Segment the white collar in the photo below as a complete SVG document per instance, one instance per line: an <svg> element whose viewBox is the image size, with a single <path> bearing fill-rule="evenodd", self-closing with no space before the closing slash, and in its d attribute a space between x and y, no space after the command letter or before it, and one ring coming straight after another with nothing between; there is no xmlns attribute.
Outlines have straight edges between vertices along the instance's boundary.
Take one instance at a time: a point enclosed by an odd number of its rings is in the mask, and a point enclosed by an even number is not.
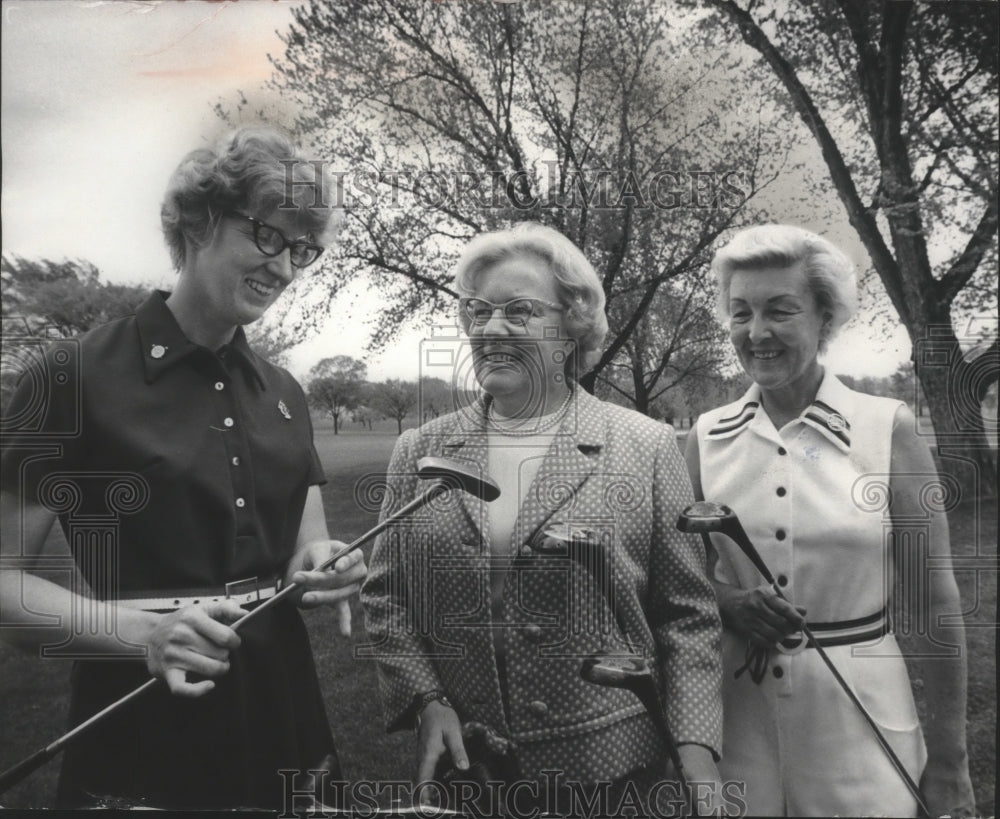
<svg viewBox="0 0 1000 819"><path fill-rule="evenodd" d="M802 423L815 429L845 454L849 452L851 444L850 435L851 425L848 418L854 405L850 391L838 378L826 371L815 399L792 423ZM720 440L734 437L749 428L759 426L753 422L761 408L761 395L759 386L754 382L742 398L727 406L707 434L708 440Z"/></svg>

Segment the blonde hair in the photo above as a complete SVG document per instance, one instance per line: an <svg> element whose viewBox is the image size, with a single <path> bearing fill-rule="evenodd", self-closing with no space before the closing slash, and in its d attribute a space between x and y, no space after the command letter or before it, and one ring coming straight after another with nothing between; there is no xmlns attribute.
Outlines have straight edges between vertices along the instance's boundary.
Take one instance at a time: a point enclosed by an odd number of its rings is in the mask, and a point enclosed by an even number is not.
<svg viewBox="0 0 1000 819"><path fill-rule="evenodd" d="M526 254L535 256L545 263L554 280L561 305L565 310L563 326L568 336L576 342L574 353L567 359L565 371L567 377L575 380L595 363L599 356L608 328L605 312L605 294L594 268L575 244L556 229L534 222L523 222L510 229L480 234L470 241L457 262L455 278L456 288L462 296L474 296L477 278L485 271L510 258ZM468 332L469 326L468 318L460 313L461 326Z"/></svg>
<svg viewBox="0 0 1000 819"><path fill-rule="evenodd" d="M826 239L808 230L795 226L775 224L766 224L748 228L739 232L715 254L710 269L718 284L717 311L724 324L729 322L729 293L733 272L767 268L788 269L801 265L809 288L820 311L827 319L821 332L819 350L825 351L829 342L854 313L857 306L857 283L853 265L845 255Z"/></svg>
<svg viewBox="0 0 1000 819"><path fill-rule="evenodd" d="M325 175L321 162L308 160L287 134L271 126L242 126L224 137L212 148L197 149L186 155L171 176L161 208L161 226L175 268L180 270L186 261L187 241L199 246L210 240L224 214L234 211L242 211L263 221L277 209L295 208L302 223L319 243L324 243L331 228L335 190Z"/></svg>

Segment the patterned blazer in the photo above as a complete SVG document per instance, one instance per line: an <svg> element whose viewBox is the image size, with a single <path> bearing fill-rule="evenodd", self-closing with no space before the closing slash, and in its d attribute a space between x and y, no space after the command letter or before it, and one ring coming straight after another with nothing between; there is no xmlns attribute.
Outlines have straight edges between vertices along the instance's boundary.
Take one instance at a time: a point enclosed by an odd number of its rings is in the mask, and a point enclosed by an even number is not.
<svg viewBox="0 0 1000 819"><path fill-rule="evenodd" d="M661 749L650 721L632 692L593 686L579 676L583 658L600 650L628 651L595 574L580 564L532 550L544 527L557 522L587 527L611 568L610 592L632 647L651 659L670 722L679 743L699 743L717 752L721 746L720 623L713 590L706 577L702 543L674 529L679 513L692 499L690 484L671 427L576 390L568 412L519 509L501 599L491 603L489 514L486 504L466 493L454 491L385 533L376 541L362 595L370 641L362 655L377 658L385 719L390 732L413 725L417 694L443 689L463 721L477 720L513 742L523 775L534 776L547 767L562 770L568 778L586 782L610 780L657 761ZM486 403L481 401L401 435L389 466L383 519L422 491L415 464L425 455L452 457L488 474ZM505 660L498 666L497 645Z"/></svg>

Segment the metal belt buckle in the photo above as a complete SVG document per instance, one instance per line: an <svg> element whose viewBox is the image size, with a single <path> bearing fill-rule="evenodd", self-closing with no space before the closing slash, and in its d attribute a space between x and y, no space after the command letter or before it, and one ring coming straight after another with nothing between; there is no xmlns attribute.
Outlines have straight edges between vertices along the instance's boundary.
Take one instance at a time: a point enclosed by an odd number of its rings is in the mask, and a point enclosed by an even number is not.
<svg viewBox="0 0 1000 819"><path fill-rule="evenodd" d="M260 601L260 592L258 578L253 577L225 583L225 596L227 599L234 598L240 605Z"/></svg>
<svg viewBox="0 0 1000 819"><path fill-rule="evenodd" d="M808 646L808 639L803 631L798 631L778 642L777 649L780 653L788 655L794 655L803 651Z"/></svg>

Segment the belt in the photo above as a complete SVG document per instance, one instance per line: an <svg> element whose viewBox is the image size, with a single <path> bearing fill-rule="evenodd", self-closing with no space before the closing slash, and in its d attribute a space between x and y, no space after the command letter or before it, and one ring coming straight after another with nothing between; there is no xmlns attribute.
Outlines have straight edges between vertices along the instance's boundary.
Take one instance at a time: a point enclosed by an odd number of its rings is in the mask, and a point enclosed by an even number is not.
<svg viewBox="0 0 1000 819"><path fill-rule="evenodd" d="M808 640L804 633L800 632L785 639L776 646L780 653L792 655L813 647L817 644L824 648L868 642L882 637L892 631L887 609L883 608L879 612L860 618L849 620L808 624L816 643ZM744 671L749 671L752 680L759 684L767 672L770 650L748 643L744 665L737 669L734 676L738 678Z"/></svg>
<svg viewBox="0 0 1000 819"><path fill-rule="evenodd" d="M282 586L282 580L278 577L263 580L253 577L227 583L221 588L202 590L189 589L126 593L114 601L117 605L133 609L158 612L170 612L187 606L226 600L232 600L242 607L252 606L276 595Z"/></svg>

